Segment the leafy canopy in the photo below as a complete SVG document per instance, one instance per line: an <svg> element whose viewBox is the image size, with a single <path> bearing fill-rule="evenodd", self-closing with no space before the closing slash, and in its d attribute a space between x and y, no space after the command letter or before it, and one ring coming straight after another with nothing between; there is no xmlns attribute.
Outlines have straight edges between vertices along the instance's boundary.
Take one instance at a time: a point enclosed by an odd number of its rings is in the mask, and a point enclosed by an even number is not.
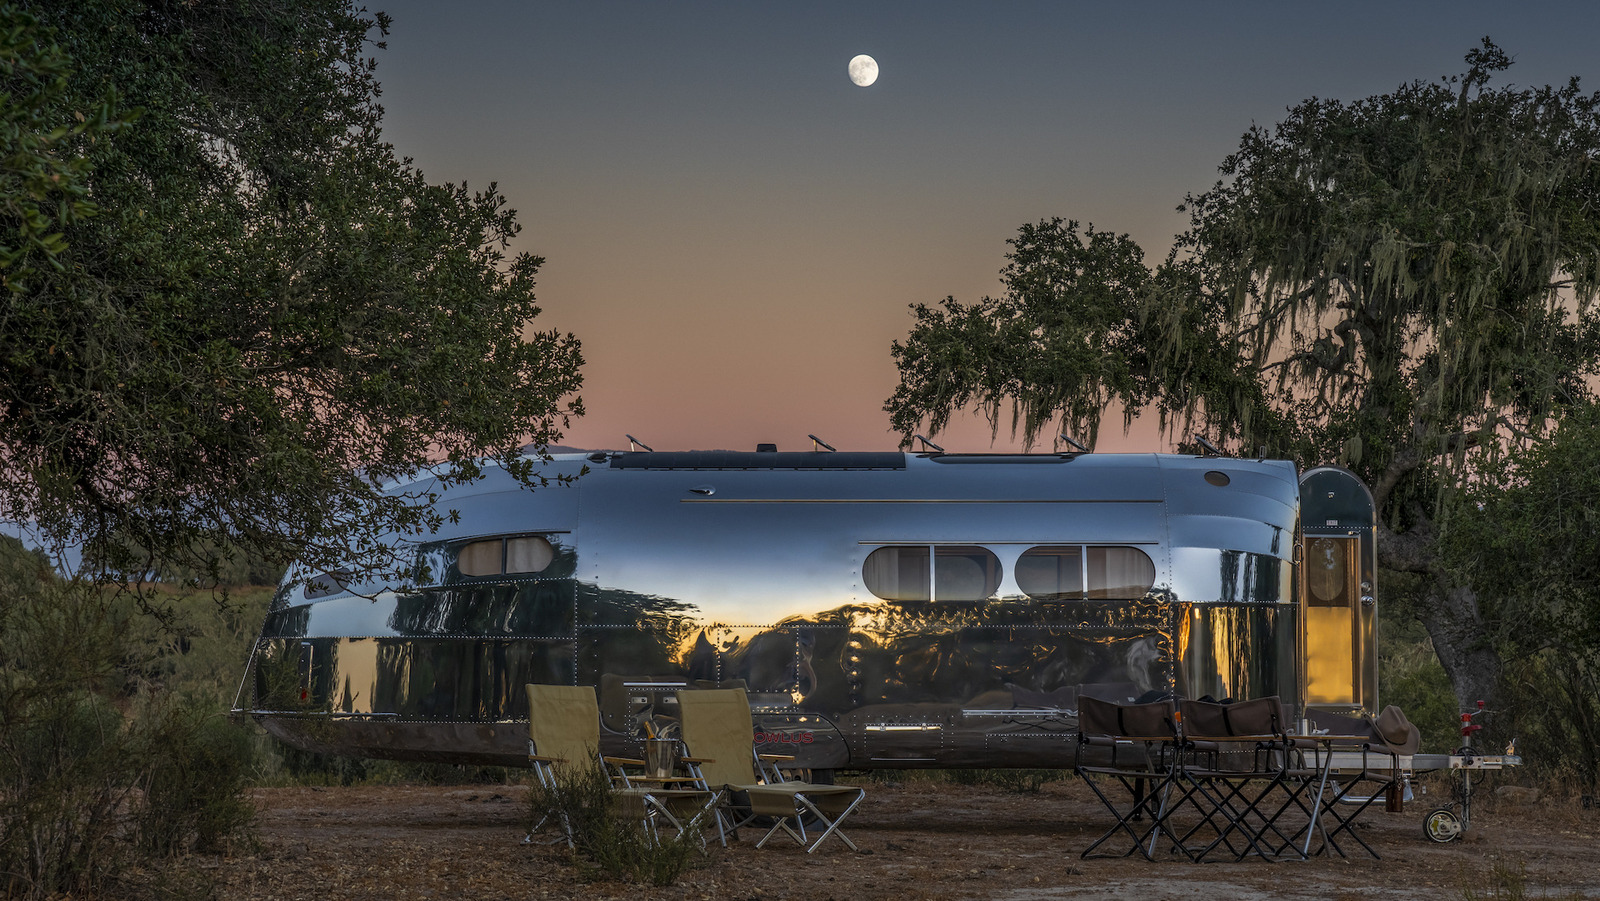
<svg viewBox="0 0 1600 901"><path fill-rule="evenodd" d="M1315 98L1295 106L1276 127L1253 127L1221 167L1224 181L1185 202L1192 226L1152 271L1131 239L1057 219L1025 226L1011 242L1002 297L915 307L912 333L893 347L902 381L886 406L896 428L907 435L925 421L937 432L954 410L972 403L987 411L997 427L1005 409L1030 443L1055 421L1092 438L1108 403L1160 412L1169 426L1197 426L1241 449L1347 462L1387 489L1444 455L1501 434L1543 432L1554 409L1589 396L1600 338L1593 302L1600 285L1599 101L1578 87L1490 88L1490 77L1510 62L1488 39L1467 56L1467 73L1350 103Z"/></svg>
<svg viewBox="0 0 1600 901"><path fill-rule="evenodd" d="M449 479L473 478L480 455L495 455L529 479L517 448L554 442L569 415L579 413L579 343L570 335L532 329L539 257L506 254L519 225L496 189L432 183L382 139L375 60L365 55L390 22L339 0L234 0L202 3L81 0L0 10L0 138L0 276L5 277L0 350L0 518L28 522L56 540L81 541L117 569L135 571L228 544L255 553L329 560L372 551L384 529L413 530L429 524L420 498L384 498L374 488L438 461Z"/></svg>

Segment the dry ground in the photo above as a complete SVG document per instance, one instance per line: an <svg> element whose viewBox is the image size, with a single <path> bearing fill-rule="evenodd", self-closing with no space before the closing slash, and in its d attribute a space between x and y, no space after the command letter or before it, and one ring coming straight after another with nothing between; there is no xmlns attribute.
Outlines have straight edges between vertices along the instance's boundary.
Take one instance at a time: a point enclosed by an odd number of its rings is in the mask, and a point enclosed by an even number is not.
<svg viewBox="0 0 1600 901"><path fill-rule="evenodd" d="M1468 890L1484 898L1493 870L1525 868L1528 895L1600 896L1600 810L1584 810L1576 800L1516 805L1506 802L1481 804L1465 841L1440 846L1423 839L1420 823L1425 803L1411 803L1401 815L1369 810L1362 834L1384 859L1316 859L1305 862L1188 863L1176 860L1080 860L1078 855L1110 821L1081 782L1049 783L1040 794L1013 794L997 788L911 781L902 785L873 783L850 831L863 853L853 853L834 841L809 857L797 845L773 842L758 852L750 829L726 850L714 847L710 862L667 889L580 880L562 845L523 844L528 805L521 787L263 788L258 795L263 811L257 851L204 862L224 899L351 899L667 899L990 899L1112 898L1139 901L1199 897L1236 901L1294 898L1466 898Z"/></svg>

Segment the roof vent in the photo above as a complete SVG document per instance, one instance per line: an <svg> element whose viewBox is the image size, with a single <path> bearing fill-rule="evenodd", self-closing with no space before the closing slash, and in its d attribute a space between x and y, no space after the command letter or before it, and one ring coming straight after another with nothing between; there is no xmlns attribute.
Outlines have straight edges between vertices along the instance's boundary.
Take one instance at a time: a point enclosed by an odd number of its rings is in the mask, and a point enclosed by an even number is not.
<svg viewBox="0 0 1600 901"><path fill-rule="evenodd" d="M777 453L777 445L774 443L758 443L756 450L759 453Z"/></svg>

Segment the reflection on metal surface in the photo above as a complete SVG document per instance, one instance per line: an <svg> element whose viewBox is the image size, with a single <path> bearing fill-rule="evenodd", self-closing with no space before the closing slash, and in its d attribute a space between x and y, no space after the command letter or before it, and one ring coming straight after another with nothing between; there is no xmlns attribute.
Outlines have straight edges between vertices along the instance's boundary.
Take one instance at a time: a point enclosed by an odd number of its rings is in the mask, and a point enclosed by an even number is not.
<svg viewBox="0 0 1600 901"><path fill-rule="evenodd" d="M1177 693L1189 698L1244 699L1277 695L1287 699L1295 696L1295 655L1297 627L1294 607L1286 604L1255 605L1183 605L1187 610L1178 617L1186 626L1181 632L1181 675Z"/></svg>
<svg viewBox="0 0 1600 901"><path fill-rule="evenodd" d="M518 764L524 755L525 682L595 685L601 706L603 750L639 756L646 727L670 728L679 691L739 685L749 692L758 735L810 767L885 765L1061 766L1070 758L1078 685L1116 683L1135 693L1295 698L1301 612L1292 563L1300 500L1293 467L1281 462L1087 454L1055 467L1000 459L952 467L912 456L793 458L780 468L748 469L748 457L604 457L574 488L520 494L509 484L442 501L463 516L417 550L408 579L367 585L304 604L298 592L279 592L254 659L257 713L272 732L302 745L377 756ZM715 497L684 497L705 483L683 469L716 462ZM550 554L510 554L507 540L548 542ZM591 462L576 458L555 463L551 475ZM1207 483L1206 472L1225 472L1226 488Z"/></svg>

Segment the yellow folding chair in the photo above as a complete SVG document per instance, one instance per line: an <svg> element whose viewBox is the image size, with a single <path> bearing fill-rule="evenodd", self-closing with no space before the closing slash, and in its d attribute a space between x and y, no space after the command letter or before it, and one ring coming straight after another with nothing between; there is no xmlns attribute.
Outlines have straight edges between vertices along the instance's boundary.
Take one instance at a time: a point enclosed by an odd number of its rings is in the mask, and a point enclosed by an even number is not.
<svg viewBox="0 0 1600 901"><path fill-rule="evenodd" d="M678 692L681 737L685 748L685 762L705 790L725 790L729 802L749 805L743 819L727 805L718 810L731 816L734 830L755 817L772 817L776 822L756 846L761 847L781 829L811 854L830 836L836 836L853 850L860 850L839 827L863 800L866 792L858 787L784 781L775 764L791 757L755 754L753 721L744 689L709 689ZM808 837L806 819L813 818L826 828L813 841ZM775 765L763 769L763 763Z"/></svg>
<svg viewBox="0 0 1600 901"><path fill-rule="evenodd" d="M716 812L722 792L700 788L646 787L632 784L623 774L622 766L644 766L644 761L602 756L598 753L600 716L594 688L585 686L527 684L526 689L529 702L529 761L539 782L548 791L560 790L560 767L599 765L611 781L613 798L653 836L659 839L659 823L664 820L679 834L710 819L716 822L724 845L721 821ZM562 826L569 846L573 844L572 824L563 820Z"/></svg>

